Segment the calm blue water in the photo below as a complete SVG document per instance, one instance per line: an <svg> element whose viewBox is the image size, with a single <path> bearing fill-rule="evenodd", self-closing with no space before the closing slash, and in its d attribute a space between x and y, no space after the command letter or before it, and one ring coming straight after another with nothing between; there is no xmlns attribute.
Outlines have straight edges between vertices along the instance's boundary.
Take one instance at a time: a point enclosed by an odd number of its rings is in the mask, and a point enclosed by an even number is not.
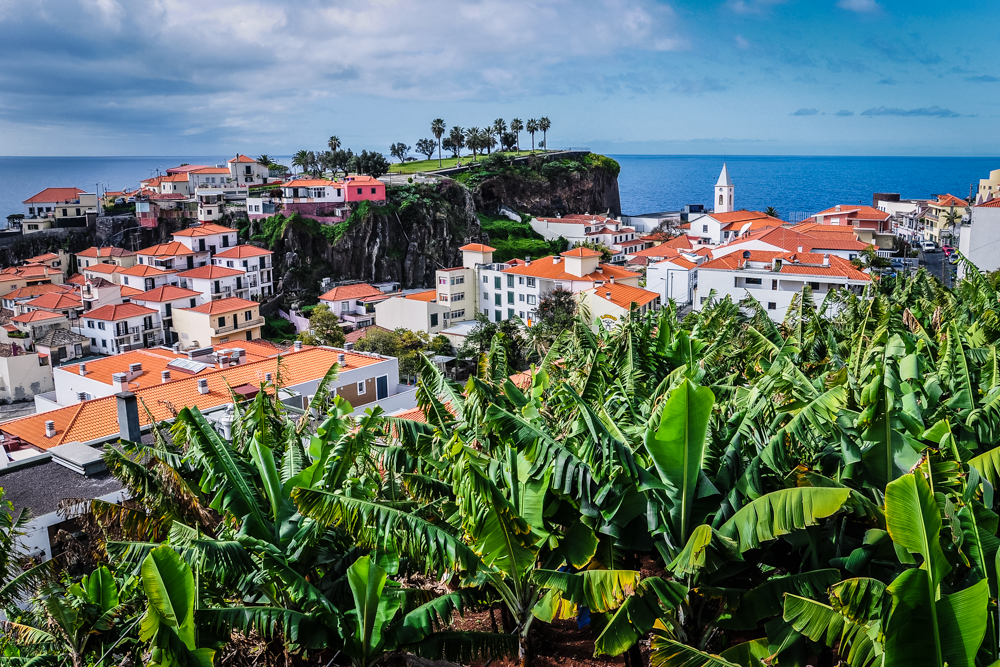
<svg viewBox="0 0 1000 667"><path fill-rule="evenodd" d="M961 198L969 195L969 185L988 176L989 170L1000 168L1000 158L947 158L768 156L653 156L615 155L622 167L619 181L623 213L634 214L679 209L688 203L711 205L712 191L724 160L728 163L730 175L736 186L736 207L759 210L774 205L783 217L812 213L836 204L871 203L872 192L898 192L906 197L926 197L947 191ZM23 210L21 202L46 187L78 187L91 192L99 182L103 191L137 187L140 180L182 163L215 165L233 156L186 156L182 157L0 157L0 218ZM288 156L280 156L279 161L288 164Z"/></svg>
<svg viewBox="0 0 1000 667"><path fill-rule="evenodd" d="M634 214L681 209L686 204L711 204L713 189L725 160L735 188L736 209L762 210L768 206L775 206L783 218L797 220L796 213L811 214L837 204L871 204L873 192L899 192L903 198L923 198L947 192L961 198L968 196L970 185L988 176L990 170L1000 168L1000 158L753 156L657 156L613 155L621 165L619 183L623 213Z"/></svg>

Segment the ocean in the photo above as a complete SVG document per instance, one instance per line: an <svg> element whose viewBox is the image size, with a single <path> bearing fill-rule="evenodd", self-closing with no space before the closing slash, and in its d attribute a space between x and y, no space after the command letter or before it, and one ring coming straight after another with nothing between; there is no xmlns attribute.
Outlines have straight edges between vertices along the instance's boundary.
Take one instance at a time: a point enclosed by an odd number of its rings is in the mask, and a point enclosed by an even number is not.
<svg viewBox="0 0 1000 667"><path fill-rule="evenodd" d="M836 204L870 203L873 192L899 192L903 198L921 198L947 192L964 199L971 185L988 176L989 170L1000 168L1000 158L899 157L731 156L672 156L612 155L621 165L619 183L623 212L629 215L679 209L686 204L711 204L714 185L725 160L734 183L736 207L757 210L773 205L784 219L796 220ZM100 182L101 191L137 187L139 181L182 163L214 165L224 163L230 156L153 157L0 157L0 221L11 213L24 212L21 202L47 187L78 187L92 192ZM275 156L280 161L288 165L289 156Z"/></svg>

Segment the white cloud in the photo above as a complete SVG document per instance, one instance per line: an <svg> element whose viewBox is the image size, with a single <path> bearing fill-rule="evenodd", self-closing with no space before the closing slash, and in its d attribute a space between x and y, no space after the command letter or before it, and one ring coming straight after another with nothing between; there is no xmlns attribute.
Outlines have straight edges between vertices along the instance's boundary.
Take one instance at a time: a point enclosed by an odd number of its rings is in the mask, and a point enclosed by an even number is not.
<svg viewBox="0 0 1000 667"><path fill-rule="evenodd" d="M745 38L741 35L736 35L735 40L737 47L741 49L747 49L751 47L750 41Z"/></svg>
<svg viewBox="0 0 1000 667"><path fill-rule="evenodd" d="M774 5L784 4L788 0L730 0L726 3L726 7L738 14L762 14L769 10Z"/></svg>
<svg viewBox="0 0 1000 667"><path fill-rule="evenodd" d="M876 0L838 0L837 5L839 7L846 10L861 13L869 13L879 11L881 8Z"/></svg>

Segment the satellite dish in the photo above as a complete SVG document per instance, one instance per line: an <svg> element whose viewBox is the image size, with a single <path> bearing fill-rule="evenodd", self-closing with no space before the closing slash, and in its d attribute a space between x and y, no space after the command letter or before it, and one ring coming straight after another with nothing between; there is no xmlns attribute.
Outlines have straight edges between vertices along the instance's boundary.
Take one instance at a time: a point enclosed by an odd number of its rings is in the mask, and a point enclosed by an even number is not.
<svg viewBox="0 0 1000 667"><path fill-rule="evenodd" d="M749 259L751 255L750 251L746 250L744 251L743 251L742 255L744 259Z"/></svg>
<svg viewBox="0 0 1000 667"><path fill-rule="evenodd" d="M752 222L746 222L740 229L739 236L743 236L752 226Z"/></svg>

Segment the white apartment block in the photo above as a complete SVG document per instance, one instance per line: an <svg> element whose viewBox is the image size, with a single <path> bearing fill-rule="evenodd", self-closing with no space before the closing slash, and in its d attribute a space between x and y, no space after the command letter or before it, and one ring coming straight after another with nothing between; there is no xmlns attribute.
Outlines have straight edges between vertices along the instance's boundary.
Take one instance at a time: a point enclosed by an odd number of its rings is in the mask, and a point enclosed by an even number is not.
<svg viewBox="0 0 1000 667"><path fill-rule="evenodd" d="M239 245L214 254L212 261L214 265L232 269L242 269L246 275L250 298L259 297L267 298L274 294L273 275L273 252L268 250L249 245Z"/></svg>

